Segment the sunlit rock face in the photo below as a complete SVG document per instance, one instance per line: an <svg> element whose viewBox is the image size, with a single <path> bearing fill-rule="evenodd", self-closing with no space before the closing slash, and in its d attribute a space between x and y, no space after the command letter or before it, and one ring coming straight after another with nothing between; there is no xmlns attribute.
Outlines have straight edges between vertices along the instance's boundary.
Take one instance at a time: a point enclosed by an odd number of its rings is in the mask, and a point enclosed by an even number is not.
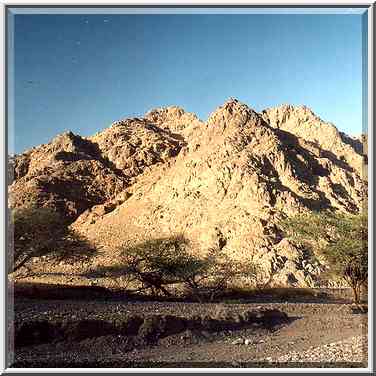
<svg viewBox="0 0 376 376"><path fill-rule="evenodd" d="M315 285L322 266L320 260L316 260L282 236L277 223L282 216L328 208L349 212L359 212L366 198L367 184L362 175L364 161L363 148L359 148L358 141L341 133L331 124L324 122L306 107L283 106L258 113L235 99L230 99L211 114L206 122L176 106L152 110L142 118L126 119L118 122L91 137L83 138L69 133L56 137L50 144L37 147L14 158L15 180L10 187L11 205L18 207L33 201L42 206L52 206L71 219L73 228L85 235L103 250L94 263L100 265L111 265L117 262L117 247L125 243L130 244L157 237L182 234L191 241L193 252L204 255L211 248L220 249L233 259L257 263L264 271L267 279L271 269L279 269L272 282L279 285L308 286Z"/></svg>

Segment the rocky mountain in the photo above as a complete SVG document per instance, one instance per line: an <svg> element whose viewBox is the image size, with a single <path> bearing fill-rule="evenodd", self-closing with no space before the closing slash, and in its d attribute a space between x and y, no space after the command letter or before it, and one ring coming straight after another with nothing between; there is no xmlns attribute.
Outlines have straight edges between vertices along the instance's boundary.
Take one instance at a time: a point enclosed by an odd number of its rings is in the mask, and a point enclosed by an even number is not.
<svg viewBox="0 0 376 376"><path fill-rule="evenodd" d="M157 237L183 234L193 243L195 253L204 254L211 248L219 248L232 258L258 263L268 277L273 269L279 272L272 278L275 284L303 286L314 285L320 273L321 261L307 254L282 237L276 223L282 215L334 207L351 213L360 210L367 193L367 183L362 175L363 151L356 142L352 143L330 123L326 123L305 107L283 106L258 113L235 99L231 99L212 113L206 123L177 106L151 111L141 119L129 119L117 122L100 133L86 139L69 133L57 137L49 144L35 148L15 158L15 180L10 187L11 206L23 206L32 200L39 205L51 206L62 212L71 219L73 228L82 233L103 251L92 263L80 269L116 264L118 246Z"/></svg>
<svg viewBox="0 0 376 376"><path fill-rule="evenodd" d="M49 143L32 149L13 159L14 171L14 182L9 188L10 207L22 207L32 205L44 207L51 207L62 213L66 217L72 221L81 213L94 205L103 203L107 201L126 187L128 178L121 171L116 169L108 159L103 156L97 145L85 139L70 132L58 136Z"/></svg>

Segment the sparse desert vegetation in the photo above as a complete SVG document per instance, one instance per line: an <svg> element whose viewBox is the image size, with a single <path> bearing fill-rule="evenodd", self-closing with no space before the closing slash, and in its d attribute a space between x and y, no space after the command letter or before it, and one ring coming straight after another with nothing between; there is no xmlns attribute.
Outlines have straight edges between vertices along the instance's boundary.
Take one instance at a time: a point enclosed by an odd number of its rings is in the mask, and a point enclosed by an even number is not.
<svg viewBox="0 0 376 376"><path fill-rule="evenodd" d="M329 276L342 278L352 290L355 304L360 303L360 298L361 288L367 285L368 275L368 218L367 214L363 213L356 215L328 212L321 213L312 213L288 218L280 224L284 228L288 236L301 243L314 254L320 253L324 257L328 264L328 272Z"/></svg>

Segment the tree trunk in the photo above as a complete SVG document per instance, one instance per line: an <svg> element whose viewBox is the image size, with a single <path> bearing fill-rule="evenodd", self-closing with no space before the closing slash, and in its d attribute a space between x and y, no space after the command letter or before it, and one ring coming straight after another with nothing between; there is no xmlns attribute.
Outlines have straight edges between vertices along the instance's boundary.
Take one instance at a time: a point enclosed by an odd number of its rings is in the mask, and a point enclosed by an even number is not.
<svg viewBox="0 0 376 376"><path fill-rule="evenodd" d="M357 284L356 284L352 286L353 295L354 299L354 303L357 304L361 303L360 302L360 286Z"/></svg>
<svg viewBox="0 0 376 376"><path fill-rule="evenodd" d="M16 263L13 267L13 271L12 269L11 272L15 272L16 271L26 264L32 257L25 257L24 259L17 264Z"/></svg>

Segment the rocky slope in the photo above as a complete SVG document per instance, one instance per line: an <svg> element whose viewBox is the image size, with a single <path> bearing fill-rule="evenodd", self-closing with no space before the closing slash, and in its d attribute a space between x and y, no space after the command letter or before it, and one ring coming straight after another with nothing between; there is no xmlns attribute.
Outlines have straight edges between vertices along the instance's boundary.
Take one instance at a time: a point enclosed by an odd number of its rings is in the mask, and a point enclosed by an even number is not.
<svg viewBox="0 0 376 376"><path fill-rule="evenodd" d="M344 161L356 171L360 174L362 174L364 162L363 154L367 154L366 147L366 143L362 142L364 140L351 137L341 132L331 123L325 122L312 112L312 110L305 106L299 106L283 105L278 107L264 110L262 113L263 118L272 126L292 133L301 138L317 145L322 149L322 153L327 154L332 153L338 159Z"/></svg>
<svg viewBox="0 0 376 376"><path fill-rule="evenodd" d="M34 148L14 158L14 181L9 189L10 204L14 207L19 207L32 205L52 207L63 214L71 220L73 220L86 209L96 204L104 203L111 197L125 188L127 179L121 172L114 169L108 159L103 158L100 151L96 145L70 132L55 137L49 144Z"/></svg>
<svg viewBox="0 0 376 376"><path fill-rule="evenodd" d="M116 263L118 246L157 237L184 234L193 243L195 252L203 254L213 247L219 248L235 259L257 262L264 270L267 279L271 268L280 270L273 280L277 284L306 286L315 284L320 270L320 261L310 262L311 257L282 237L276 224L282 213L289 214L332 207L349 212L357 212L366 196L366 183L361 174L363 159L359 149L349 144L333 125L325 123L306 108L286 106L257 113L237 100L231 99L212 113L206 123L177 107L153 110L141 119L130 119L118 122L92 137L84 139L70 133L59 137L50 143L18 156L15 161L15 181L10 188L13 205L23 206L31 195L41 205L49 205L63 211L74 221L73 228L83 233L102 249L102 253L88 268Z"/></svg>

